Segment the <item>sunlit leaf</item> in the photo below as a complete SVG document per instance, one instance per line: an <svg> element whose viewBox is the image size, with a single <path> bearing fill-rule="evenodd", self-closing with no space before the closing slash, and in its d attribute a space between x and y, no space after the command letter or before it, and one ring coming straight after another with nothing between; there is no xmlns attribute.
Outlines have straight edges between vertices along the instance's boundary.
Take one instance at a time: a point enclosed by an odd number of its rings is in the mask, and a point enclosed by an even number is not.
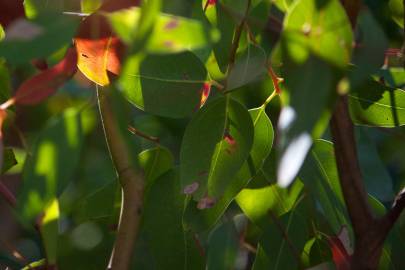
<svg viewBox="0 0 405 270"><path fill-rule="evenodd" d="M204 24L196 20L165 14L158 14L153 28L146 45L146 49L148 52L155 53L179 52L187 50L199 49L210 45L214 41L218 39L218 33L217 33L206 28ZM134 41L138 31L139 23L141 15L141 8L132 8L125 10L112 13L108 15L110 21L115 31L126 43L130 44Z"/></svg>
<svg viewBox="0 0 405 270"><path fill-rule="evenodd" d="M307 59L310 54L314 54L332 64L343 68L348 64L351 58L352 40L352 32L350 23L340 1L336 0L300 0L295 2L287 13L284 22L284 29L281 40L285 43L289 53L294 61L302 63Z"/></svg>
<svg viewBox="0 0 405 270"><path fill-rule="evenodd" d="M371 80L368 80L362 85L352 90L349 95L350 112L353 120L356 124L371 126L390 127L401 126L405 124L405 90L392 88Z"/></svg>

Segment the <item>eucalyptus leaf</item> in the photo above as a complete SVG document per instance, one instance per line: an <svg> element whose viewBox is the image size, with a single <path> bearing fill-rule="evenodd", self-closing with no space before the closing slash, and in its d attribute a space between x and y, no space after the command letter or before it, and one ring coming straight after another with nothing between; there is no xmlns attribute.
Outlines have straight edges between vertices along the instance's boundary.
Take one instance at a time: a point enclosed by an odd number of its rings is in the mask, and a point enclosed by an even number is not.
<svg viewBox="0 0 405 270"><path fill-rule="evenodd" d="M196 186L196 190L193 190L196 199L201 199L205 194L214 198L219 198L223 193L228 184L230 183L249 155L253 141L253 126L251 118L247 110L238 102L228 97L221 97L206 105L193 117L186 130L183 139L180 156L180 165L182 187L186 189L192 185Z"/></svg>
<svg viewBox="0 0 405 270"><path fill-rule="evenodd" d="M80 152L83 142L82 128L80 111L73 109L68 109L63 115L53 118L44 129L38 137L32 151L32 155L29 155L24 165L22 186L18 195L18 210L24 218L29 220L35 217L58 196L62 193L65 188L72 178L79 162Z"/></svg>
<svg viewBox="0 0 405 270"><path fill-rule="evenodd" d="M273 128L270 120L264 111L264 107L248 110L252 119L254 127L254 136L252 148L249 156L234 178L231 184L229 184L225 190L223 195L215 204L212 208L204 209L197 209L197 203L191 200L188 203L184 213L183 219L188 228L194 231L205 231L211 228L218 221L235 197L240 191L258 172L262 166L263 162L271 150L274 134Z"/></svg>
<svg viewBox="0 0 405 270"><path fill-rule="evenodd" d="M168 117L179 118L188 116L199 108L201 99L203 85L206 79L207 72L204 66L196 56L190 52L182 52L182 53L166 55L150 55L143 59L136 55L129 59L125 66L120 79L119 85L127 99L136 106L146 111L154 114Z"/></svg>
<svg viewBox="0 0 405 270"><path fill-rule="evenodd" d="M398 88L397 89L389 87L372 80L369 80L360 86L352 90L349 94L349 102L351 117L355 124L368 126L391 127L401 126L405 124L405 91Z"/></svg>

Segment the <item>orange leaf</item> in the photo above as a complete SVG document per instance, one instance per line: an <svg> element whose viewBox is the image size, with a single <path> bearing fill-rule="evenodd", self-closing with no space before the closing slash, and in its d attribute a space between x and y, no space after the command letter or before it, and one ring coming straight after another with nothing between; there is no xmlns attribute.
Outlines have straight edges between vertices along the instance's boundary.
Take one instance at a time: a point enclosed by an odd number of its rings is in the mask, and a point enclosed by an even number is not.
<svg viewBox="0 0 405 270"><path fill-rule="evenodd" d="M121 66L121 59L125 49L124 45L114 34L105 16L97 12L88 17L81 23L78 34L75 39L75 44L78 56L78 68L88 79L102 86L108 85L110 82L108 71L118 76ZM133 6L139 5L140 0L111 0L106 2L100 7L99 11L109 12Z"/></svg>
<svg viewBox="0 0 405 270"><path fill-rule="evenodd" d="M118 76L121 67L120 60L120 52L123 48L122 42L116 37L111 36L98 39L88 39L76 38L75 43L78 56L78 68L88 79L102 86L108 85L110 82L107 71L108 71Z"/></svg>
<svg viewBox="0 0 405 270"><path fill-rule="evenodd" d="M73 48L69 48L66 53L65 57L57 64L51 68L44 71L25 81L17 90L13 98L11 103L30 105L38 103L45 99L51 95L61 86L68 80L73 76L77 69L77 59L76 52Z"/></svg>

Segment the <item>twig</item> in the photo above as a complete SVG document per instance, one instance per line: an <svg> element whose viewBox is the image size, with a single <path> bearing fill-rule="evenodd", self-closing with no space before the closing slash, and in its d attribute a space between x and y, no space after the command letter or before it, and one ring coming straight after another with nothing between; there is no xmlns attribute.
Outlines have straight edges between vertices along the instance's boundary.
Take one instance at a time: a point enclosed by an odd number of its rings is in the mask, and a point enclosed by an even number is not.
<svg viewBox="0 0 405 270"><path fill-rule="evenodd" d="M0 194L4 199L10 206L15 207L17 203L17 201L13 193L5 186L3 182L0 181Z"/></svg>
<svg viewBox="0 0 405 270"><path fill-rule="evenodd" d="M141 137L145 139L153 142L158 144L160 143L160 139L157 137L151 136L144 133L140 131L134 127L132 126L128 126L128 131L129 131L133 134Z"/></svg>
<svg viewBox="0 0 405 270"><path fill-rule="evenodd" d="M236 54L239 47L239 44L242 32L249 13L249 11L251 4L251 0L248 0L245 12L243 17L240 23L235 30L234 36L231 47L229 57L228 64L226 72L226 79L224 84L224 88L227 89L229 76L235 64L236 58ZM225 94L228 91L224 91Z"/></svg>
<svg viewBox="0 0 405 270"><path fill-rule="evenodd" d="M134 245L138 233L142 208L142 204L144 189L144 180L142 174L134 170L130 157L129 151L119 130L116 119L109 103L108 98L107 89L97 89L100 113L103 125L108 148L122 188L122 201L120 217L114 248L111 256L110 265L111 269L118 270L126 270L130 268Z"/></svg>

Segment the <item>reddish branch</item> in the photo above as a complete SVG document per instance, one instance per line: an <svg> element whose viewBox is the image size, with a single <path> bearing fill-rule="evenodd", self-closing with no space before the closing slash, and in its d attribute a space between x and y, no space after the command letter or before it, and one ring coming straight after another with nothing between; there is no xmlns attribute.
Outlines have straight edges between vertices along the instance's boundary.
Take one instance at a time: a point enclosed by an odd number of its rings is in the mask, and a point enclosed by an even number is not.
<svg viewBox="0 0 405 270"><path fill-rule="evenodd" d="M336 107L331 120L331 128L339 177L342 190L351 221L353 226L355 237L355 247L353 256L351 258L351 269L377 269L384 242L389 232L397 220L405 206L405 194L404 190L398 195L392 207L385 216L378 218L374 216L368 203L367 195L364 184L359 164L355 141L353 124L350 118L347 96L341 96L338 100ZM341 0L354 27L361 5L360 0Z"/></svg>

